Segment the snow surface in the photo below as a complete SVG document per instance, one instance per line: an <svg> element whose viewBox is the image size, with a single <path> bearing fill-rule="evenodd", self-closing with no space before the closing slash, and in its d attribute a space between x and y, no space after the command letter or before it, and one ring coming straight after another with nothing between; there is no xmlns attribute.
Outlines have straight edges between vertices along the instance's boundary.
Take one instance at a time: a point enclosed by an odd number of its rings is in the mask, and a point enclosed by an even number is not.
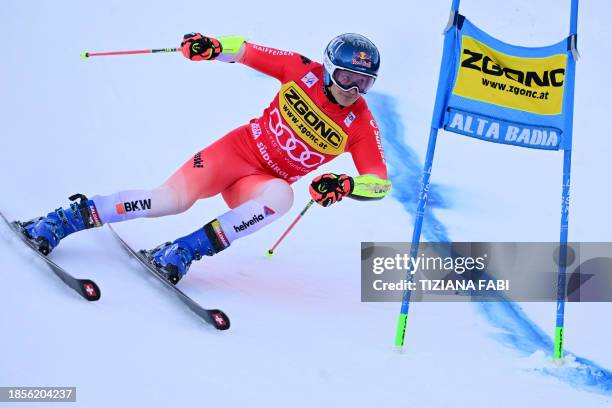
<svg viewBox="0 0 612 408"><path fill-rule="evenodd" d="M377 203L346 201L327 209L313 207L269 261L263 255L308 200L306 179L295 184L296 205L287 217L214 257L194 265L180 288L208 307L221 307L233 321L227 333L209 329L127 258L107 229L87 231L66 239L51 257L76 275L94 279L103 289L99 303L83 302L3 230L0 248L0 386L78 386L78 407L130 406L398 406L601 407L612 403L610 338L612 317L608 304L568 304L566 311L566 348L572 353L560 369L548 361L555 309L554 303L506 304L415 303L410 310L406 352L397 354L392 345L399 303L360 303L360 241L410 241L415 196L426 146L449 1L410 2L310 1L303 5L284 1L215 3L122 1L84 2L74 0L29 2L6 0L0 12L2 161L0 208L11 217L25 219L67 204L67 196L78 191L90 195L158 185L193 153L261 112L278 89L277 82L239 65L189 62L178 55L148 55L80 60L80 52L176 46L183 33L242 34L257 43L300 52L317 60L329 39L341 32L362 32L382 49L381 76L368 100L380 124L394 185L393 196ZM440 134L432 178L434 194L423 235L462 241L553 241L558 239L562 155L489 144L451 134ZM570 241L611 241L611 197L605 181L612 172L609 115L604 106L604 95L612 91L608 70L612 57L609 1L593 0L581 4L575 114ZM462 1L461 12L490 34L507 42L534 46L555 43L568 34L569 0ZM226 210L221 198L199 202L184 215L116 224L116 230L137 247L148 248L186 233ZM320 170L355 172L349 156L343 156ZM322 233L334 224L335 234Z"/></svg>

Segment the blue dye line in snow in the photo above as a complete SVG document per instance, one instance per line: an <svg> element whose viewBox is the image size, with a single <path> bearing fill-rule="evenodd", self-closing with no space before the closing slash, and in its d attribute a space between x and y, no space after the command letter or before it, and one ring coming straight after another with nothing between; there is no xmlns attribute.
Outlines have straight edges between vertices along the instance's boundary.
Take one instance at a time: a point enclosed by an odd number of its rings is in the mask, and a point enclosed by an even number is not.
<svg viewBox="0 0 612 408"><path fill-rule="evenodd" d="M389 177L393 183L393 195L411 216L415 216L423 164L419 162L417 154L405 143L405 133L395 98L379 93L368 93L367 102L375 117L381 132L386 159L389 169ZM506 346L514 349L524 357L539 353L550 355L553 348L553 340L531 321L518 304L508 301L475 302L479 310L494 328L500 331L492 336ZM533 370L562 380L579 389L612 396L612 373L589 360L566 352L565 364L559 367L545 363ZM423 226L423 235L430 242L451 242L444 225L433 215L432 210L436 208L449 208L449 190L433 183L430 190Z"/></svg>
<svg viewBox="0 0 612 408"><path fill-rule="evenodd" d="M388 167L389 178L393 184L391 193L403 206L408 213L414 216L416 211L423 166L414 150L409 147L404 140L405 134L401 119L396 107L397 103L395 98L374 92L367 95L367 103L373 113L381 132L385 156ZM430 189L423 224L422 233L427 240L433 242L444 242L448 241L446 227L433 215L433 210L437 208L449 208L448 196L450 196L450 191L432 182Z"/></svg>

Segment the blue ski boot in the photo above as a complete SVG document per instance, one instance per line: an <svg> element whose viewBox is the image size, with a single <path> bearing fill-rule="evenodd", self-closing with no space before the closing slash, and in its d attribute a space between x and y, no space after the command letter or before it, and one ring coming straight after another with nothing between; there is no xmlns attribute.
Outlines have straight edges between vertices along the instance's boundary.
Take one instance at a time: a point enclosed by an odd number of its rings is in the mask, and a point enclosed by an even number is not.
<svg viewBox="0 0 612 408"><path fill-rule="evenodd" d="M70 208L65 209L59 208L43 217L35 218L27 222L20 223L27 238L36 244L40 252L47 255L59 244L60 240L75 232L103 225L99 217L93 201L81 194L76 194L68 198L74 202L70 204ZM78 203L75 201L81 199Z"/></svg>
<svg viewBox="0 0 612 408"><path fill-rule="evenodd" d="M172 284L176 285L179 281L186 273L194 260L199 260L204 256L211 256L225 249L230 245L218 221L214 220L203 227L188 235L177 239L173 242L167 242L147 252L148 258Z"/></svg>

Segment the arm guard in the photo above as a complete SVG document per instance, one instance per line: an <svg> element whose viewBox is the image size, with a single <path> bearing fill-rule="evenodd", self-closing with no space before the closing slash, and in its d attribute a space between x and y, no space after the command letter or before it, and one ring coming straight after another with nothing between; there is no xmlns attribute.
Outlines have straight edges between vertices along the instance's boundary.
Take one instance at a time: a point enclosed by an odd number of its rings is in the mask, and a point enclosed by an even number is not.
<svg viewBox="0 0 612 408"><path fill-rule="evenodd" d="M353 178L354 185L349 197L357 200L376 200L381 199L387 195L392 186L391 180L382 179L374 175L366 174L367 175L358 176Z"/></svg>
<svg viewBox="0 0 612 408"><path fill-rule="evenodd" d="M223 36L217 38L222 46L222 52L216 59L220 61L233 63L234 62L239 62L241 59L244 52L244 45L246 41L246 38L242 36Z"/></svg>

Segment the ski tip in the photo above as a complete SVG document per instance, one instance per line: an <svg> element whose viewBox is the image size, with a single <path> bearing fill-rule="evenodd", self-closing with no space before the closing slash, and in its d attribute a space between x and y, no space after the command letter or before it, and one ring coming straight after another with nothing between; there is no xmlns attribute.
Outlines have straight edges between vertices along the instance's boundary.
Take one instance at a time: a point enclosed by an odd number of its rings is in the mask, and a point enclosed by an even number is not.
<svg viewBox="0 0 612 408"><path fill-rule="evenodd" d="M80 287L80 291L82 295L86 300L91 301L96 301L100 299L101 294L100 289L96 283L92 281L87 279L82 279L84 280L79 280Z"/></svg>
<svg viewBox="0 0 612 408"><path fill-rule="evenodd" d="M215 328L219 330L226 330L230 328L230 321L227 315L222 311L217 309L213 309L208 311L209 316L212 318L212 322Z"/></svg>

